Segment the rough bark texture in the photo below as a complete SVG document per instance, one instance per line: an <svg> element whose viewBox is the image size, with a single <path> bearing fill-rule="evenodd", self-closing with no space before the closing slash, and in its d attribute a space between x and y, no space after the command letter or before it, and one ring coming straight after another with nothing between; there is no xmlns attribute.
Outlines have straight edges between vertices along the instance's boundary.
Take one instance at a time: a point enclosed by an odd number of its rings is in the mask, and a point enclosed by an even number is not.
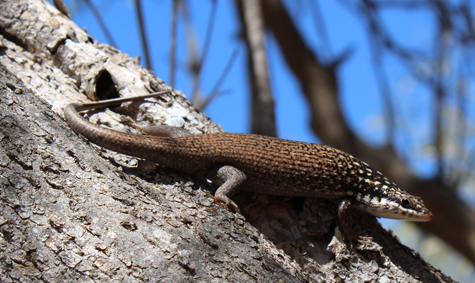
<svg viewBox="0 0 475 283"><path fill-rule="evenodd" d="M234 198L243 211L243 215L230 212L207 196L208 187L184 176L147 162L98 148L73 132L62 119L62 107L72 101L85 101L84 92L91 98L134 95L169 88L123 53L105 45L98 45L67 18L45 1L24 1L0 2L0 74L0 281L93 282L108 282L112 280L131 282L154 281L177 282L189 281L244 282L339 282L343 281L366 282L386 280L397 282L451 282L449 278L431 266L380 226L374 217L355 213L353 218L356 228L374 237L374 241L349 247L335 227L337 206L325 200L296 198L289 200L282 198L242 193ZM198 111L177 91L158 102L141 108L137 117L179 124L195 133L220 131L219 127ZM90 118L120 130L128 130L104 113L99 113Z"/></svg>

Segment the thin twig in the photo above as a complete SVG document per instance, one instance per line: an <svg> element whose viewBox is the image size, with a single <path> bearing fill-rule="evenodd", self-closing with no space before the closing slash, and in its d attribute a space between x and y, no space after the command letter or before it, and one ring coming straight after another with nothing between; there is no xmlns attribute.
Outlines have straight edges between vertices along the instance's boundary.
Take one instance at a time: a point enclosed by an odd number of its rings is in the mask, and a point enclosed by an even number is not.
<svg viewBox="0 0 475 283"><path fill-rule="evenodd" d="M176 61L176 49L177 33L177 29L178 13L180 4L180 0L174 0L173 5L173 9L171 23L171 28L170 49L170 58L169 81L169 85L174 88L175 83Z"/></svg>
<svg viewBox="0 0 475 283"><path fill-rule="evenodd" d="M115 47L118 48L118 46L114 40L106 25L101 16L98 10L92 2L93 1L88 0L84 0L87 5L93 14L98 23L106 38L109 43Z"/></svg>
<svg viewBox="0 0 475 283"><path fill-rule="evenodd" d="M142 46L144 54L145 67L150 70L152 70L151 58L149 53L147 37L145 29L144 21L144 17L142 12L141 1L139 0L135 0L135 3L137 15L137 19L139 23L140 35L141 33Z"/></svg>
<svg viewBox="0 0 475 283"><path fill-rule="evenodd" d="M366 5L360 5L360 11L364 14L365 18L368 22L371 37L373 38L371 46L373 50L371 53L373 63L375 67L375 74L377 78L377 82L381 91L383 101L386 115L385 114L386 124L386 139L389 144L394 144L397 128L395 122L395 117L394 108L391 96L391 91L387 77L384 71L384 67L382 61L382 50L387 37L386 33L382 29L382 21L377 16L377 11L370 5L363 1Z"/></svg>
<svg viewBox="0 0 475 283"><path fill-rule="evenodd" d="M218 94L223 94L224 92L219 90L221 86L231 69L240 51L236 48L232 54L229 60L220 76L213 87L209 95L205 98L203 102L201 102L199 107L202 111L216 96L217 98Z"/></svg>
<svg viewBox="0 0 475 283"><path fill-rule="evenodd" d="M217 9L217 5L218 1L214 0L212 2L212 6L208 23L205 40L202 53L199 59L196 70L193 83L192 92L192 101L195 101L195 96L197 93L200 85L199 82L200 77L203 66L208 53L211 40L213 32L213 27L214 27Z"/></svg>
<svg viewBox="0 0 475 283"><path fill-rule="evenodd" d="M445 173L444 158L444 136L443 121L444 117L443 113L444 107L444 103L447 93L444 86L444 79L448 61L447 57L450 31L450 25L447 12L441 5L435 5L434 9L440 16L438 17L439 23L439 36L438 38L439 44L434 45L439 47L437 60L436 77L433 83L433 88L435 96L435 133L434 146L437 153L437 168L439 176L446 177Z"/></svg>
<svg viewBox="0 0 475 283"><path fill-rule="evenodd" d="M320 8L319 3L318 1L309 1L308 3L311 7L310 6L310 11L315 22L315 28L321 39L323 44L323 48L320 49L323 54L322 58L331 58L332 56L332 50L330 40L325 23L323 20L323 15Z"/></svg>

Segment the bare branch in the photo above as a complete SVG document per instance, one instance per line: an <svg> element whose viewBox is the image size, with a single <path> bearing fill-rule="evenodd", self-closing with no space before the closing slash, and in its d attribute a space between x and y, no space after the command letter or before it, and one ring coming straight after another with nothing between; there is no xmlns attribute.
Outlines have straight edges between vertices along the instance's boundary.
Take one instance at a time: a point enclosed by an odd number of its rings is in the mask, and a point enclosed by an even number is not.
<svg viewBox="0 0 475 283"><path fill-rule="evenodd" d="M395 119L395 113L391 95L391 90L384 68L382 60L383 60L383 44L388 42L389 40L381 28L383 26L381 21L375 12L375 6L369 1L363 1L363 4L360 5L360 9L364 16L363 18L367 20L371 36L371 39L369 45L372 49L371 55L374 68L374 73L376 77L384 104L384 111L386 123L386 141L392 148L397 130Z"/></svg>
<svg viewBox="0 0 475 283"><path fill-rule="evenodd" d="M194 74L192 90L192 101L198 101L200 100L198 91L200 87L200 77L202 69L208 53L211 42L213 32L213 28L215 24L215 21L217 10L218 1L213 0L209 18L208 23L204 44L203 49L196 66L196 69L194 69Z"/></svg>
<svg viewBox="0 0 475 283"><path fill-rule="evenodd" d="M173 3L173 8L171 20L171 24L170 47L170 56L169 60L170 64L169 71L169 83L172 88L175 84L176 61L176 50L177 32L178 16L179 8L181 1L182 0L174 0Z"/></svg>
<svg viewBox="0 0 475 283"><path fill-rule="evenodd" d="M328 34L327 29L323 20L323 15L320 8L320 3L317 1L310 1L307 3L311 6L310 9L311 14L312 12L312 17L315 22L316 29L315 27L315 29L318 33L322 41L324 47L320 49L322 53L322 58L330 58L331 55L332 57L332 50L331 45L330 38ZM328 56L324 55L328 53Z"/></svg>
<svg viewBox="0 0 475 283"><path fill-rule="evenodd" d="M145 30L144 19L143 12L142 14L141 0L136 0L134 1L137 14L137 19L139 23L139 26L142 43L142 46L144 54L145 67L150 70L154 70L153 69L151 61L151 57L149 51L147 35Z"/></svg>
<svg viewBox="0 0 475 283"><path fill-rule="evenodd" d="M97 21L106 38L109 43L117 48L119 48L118 47L112 36L103 19L101 15L98 10L92 2L93 1L88 0L84 0L87 5L93 14Z"/></svg>
<svg viewBox="0 0 475 283"><path fill-rule="evenodd" d="M274 101L270 85L267 60L265 46L265 37L260 4L258 1L250 0L238 1L236 3L239 9L241 22L241 29L244 35L247 48L248 68L249 79L251 86L252 95L251 108L251 133L271 136L276 136L277 132L275 122L275 116Z"/></svg>
<svg viewBox="0 0 475 283"><path fill-rule="evenodd" d="M215 84L211 90L209 95L198 105L197 104L198 108L202 110L206 108L218 95L223 94L223 92L220 88L225 79L229 73L238 55L239 51L235 49L227 63L225 67Z"/></svg>

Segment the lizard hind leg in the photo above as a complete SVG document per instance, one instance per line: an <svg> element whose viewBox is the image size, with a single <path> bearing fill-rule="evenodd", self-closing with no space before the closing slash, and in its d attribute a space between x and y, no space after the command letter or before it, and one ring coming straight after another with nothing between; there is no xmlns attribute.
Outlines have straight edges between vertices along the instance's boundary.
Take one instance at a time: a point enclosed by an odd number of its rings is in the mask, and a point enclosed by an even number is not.
<svg viewBox="0 0 475 283"><path fill-rule="evenodd" d="M210 169L207 174L208 178L219 186L215 193L213 199L229 207L234 211L239 213L240 211L239 207L227 196L232 195L236 193L240 188L247 178L245 173L234 167L229 165L225 165L223 166L215 166Z"/></svg>

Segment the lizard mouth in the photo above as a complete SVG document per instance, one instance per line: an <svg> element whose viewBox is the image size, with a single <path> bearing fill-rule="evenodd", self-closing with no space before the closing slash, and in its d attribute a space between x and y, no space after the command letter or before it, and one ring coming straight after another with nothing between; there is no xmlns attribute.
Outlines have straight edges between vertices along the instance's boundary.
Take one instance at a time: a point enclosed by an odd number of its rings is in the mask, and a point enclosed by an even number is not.
<svg viewBox="0 0 475 283"><path fill-rule="evenodd" d="M359 209L377 217L381 217L386 218L407 220L417 222L426 222L432 220L433 215L424 205L420 203L416 203L410 206L404 205L399 202L393 200L374 198L370 202L361 203L355 204Z"/></svg>

